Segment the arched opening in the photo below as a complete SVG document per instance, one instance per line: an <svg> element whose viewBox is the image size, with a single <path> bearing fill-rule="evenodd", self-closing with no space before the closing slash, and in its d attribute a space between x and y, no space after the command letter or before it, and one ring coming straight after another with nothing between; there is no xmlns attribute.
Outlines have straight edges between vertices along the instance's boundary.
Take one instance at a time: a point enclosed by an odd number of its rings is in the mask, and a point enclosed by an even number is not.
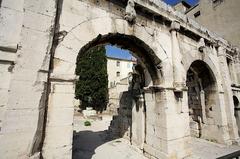
<svg viewBox="0 0 240 159"><path fill-rule="evenodd" d="M125 35L115 33L117 34L100 35L81 49L78 55L76 64L89 50L97 46L112 45L129 51L136 60L131 73L128 73L128 76L120 81L111 81L109 84L109 103L106 110L102 113L112 113L113 117L112 120L106 114L102 115L96 114L96 116L92 116L84 117L83 120L74 119L73 148L73 158L77 158L81 156L87 155L87 157L91 157L97 147L115 138L124 138L130 140L130 142L140 148L145 141L145 134L146 130L145 124L146 120L145 116L146 106L144 95L144 87L160 84L160 78L158 72L157 66L160 62L152 50L142 41L133 36ZM113 64L112 70L116 67L114 74L118 80L122 76L123 72L116 69L124 66L124 64L118 59ZM92 128L83 125L88 121L92 122ZM98 127L103 121L107 129L103 129ZM88 154L84 154L84 148L87 148ZM111 101L113 97L115 101Z"/></svg>
<svg viewBox="0 0 240 159"><path fill-rule="evenodd" d="M131 51L132 55L137 58L142 65L146 68L150 75L151 76L152 84L156 85L160 84L160 80L161 78L159 73L158 72L157 66L161 63L160 59L156 56L153 50L146 44L141 40L132 35L128 35L116 33L110 33L107 35L101 35L101 34L83 47L81 49L78 54L77 61L79 60L84 53L91 48L98 45L105 45L107 44L116 45L121 48L124 49ZM146 85L150 85L150 83L146 83Z"/></svg>
<svg viewBox="0 0 240 159"><path fill-rule="evenodd" d="M190 120L190 130L191 136L200 138L201 137L207 138L213 140L209 134L210 134L212 127L215 123L215 120L214 120L217 108L216 107L217 103L216 102L216 94L217 90L216 84L216 80L213 74L213 73L205 62L198 60L192 63L188 71L187 72L187 82L186 82L188 89L188 101Z"/></svg>
<svg viewBox="0 0 240 159"><path fill-rule="evenodd" d="M238 98L235 96L233 96L234 106L234 116L235 116L238 129L238 133L240 136L240 104Z"/></svg>

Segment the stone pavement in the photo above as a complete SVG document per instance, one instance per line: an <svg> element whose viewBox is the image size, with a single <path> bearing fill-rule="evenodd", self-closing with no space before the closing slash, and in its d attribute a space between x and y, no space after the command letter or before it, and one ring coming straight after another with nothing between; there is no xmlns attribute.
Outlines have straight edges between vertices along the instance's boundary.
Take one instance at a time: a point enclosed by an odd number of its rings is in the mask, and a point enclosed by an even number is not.
<svg viewBox="0 0 240 159"><path fill-rule="evenodd" d="M127 140L122 138L109 141L107 138L107 130L109 125L112 118L112 116L104 116L103 115L102 120L87 120L91 122L92 126L84 126L84 121L87 121L82 116L75 116L74 119L74 128L73 153L73 159L128 159L146 159L144 156L133 149Z"/></svg>
<svg viewBox="0 0 240 159"><path fill-rule="evenodd" d="M74 117L74 129L73 152L73 159L132 159L147 159L141 153L136 151L130 144L127 140L121 138L113 140L107 140L107 130L111 120L112 120L112 116L104 115L102 116L102 120L90 120L92 125L90 126L84 126L84 121L87 121L83 117L78 115ZM190 147L192 147L193 152L193 156L186 158L189 159L213 159L230 153L235 151L240 150L240 146L229 146L218 144L201 139L192 138L191 142L188 143Z"/></svg>
<svg viewBox="0 0 240 159"><path fill-rule="evenodd" d="M191 143L190 141L189 146L192 147L193 155L187 159L215 159L215 158L223 156L236 151L240 150L240 147L235 145L228 146L211 142L202 139L196 138L192 138Z"/></svg>

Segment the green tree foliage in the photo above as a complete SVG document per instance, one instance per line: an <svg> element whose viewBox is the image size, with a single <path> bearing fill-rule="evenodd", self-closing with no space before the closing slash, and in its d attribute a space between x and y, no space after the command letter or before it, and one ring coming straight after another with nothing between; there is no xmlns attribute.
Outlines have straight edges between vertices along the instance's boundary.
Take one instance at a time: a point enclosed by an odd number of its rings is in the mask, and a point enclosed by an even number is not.
<svg viewBox="0 0 240 159"><path fill-rule="evenodd" d="M100 111L104 110L106 107L108 99L108 86L107 65L106 52L105 47L101 45L102 46L96 46L90 49L84 53L79 55L77 59L77 62L76 73L79 77L79 79L76 83L75 96L76 99L80 99L82 101L81 108L85 109L86 106L90 106L94 108L95 110Z"/></svg>

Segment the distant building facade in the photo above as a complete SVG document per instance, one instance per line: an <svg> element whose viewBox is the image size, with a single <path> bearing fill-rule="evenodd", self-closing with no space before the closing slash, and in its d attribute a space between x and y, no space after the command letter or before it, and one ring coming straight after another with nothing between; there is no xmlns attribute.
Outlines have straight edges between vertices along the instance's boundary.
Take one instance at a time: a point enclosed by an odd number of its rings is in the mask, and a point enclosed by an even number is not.
<svg viewBox="0 0 240 159"><path fill-rule="evenodd" d="M130 72L132 72L132 68L133 66L136 62L135 58L130 60L117 58L111 57L107 57L107 63L108 81L108 87L110 88L115 86L116 84L116 83L120 82L120 80L127 77Z"/></svg>
<svg viewBox="0 0 240 159"><path fill-rule="evenodd" d="M191 5L184 1L179 2L179 3L174 6L175 10L185 14L186 15L208 29L208 30L212 31L221 36L235 47L236 47L240 48L240 1L238 0L199 0L198 4L194 5L196 6L191 7ZM238 61L240 61L240 55L238 55L234 57L236 58L227 57L227 61L231 79L234 81L239 81L240 79L240 66ZM233 75L232 71L236 71L234 70L235 68L238 75Z"/></svg>
<svg viewBox="0 0 240 159"><path fill-rule="evenodd" d="M189 17L196 21L200 24L204 26L208 29L216 33L233 44L234 45L240 47L240 8L240 1L238 0L199 0L198 4L192 7L187 3L183 1L175 5L174 8L179 11L185 14Z"/></svg>

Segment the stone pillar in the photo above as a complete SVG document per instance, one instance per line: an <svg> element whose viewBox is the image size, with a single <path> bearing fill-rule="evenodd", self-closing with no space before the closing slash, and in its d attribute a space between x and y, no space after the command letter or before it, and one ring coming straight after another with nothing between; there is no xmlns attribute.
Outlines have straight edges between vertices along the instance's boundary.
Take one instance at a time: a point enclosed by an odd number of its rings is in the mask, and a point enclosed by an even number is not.
<svg viewBox="0 0 240 159"><path fill-rule="evenodd" d="M225 110L222 109L222 115L223 120L227 120L228 131L230 136L230 138L232 141L233 142L238 142L239 138L238 134L237 129L236 121L234 115L234 105L232 97L233 97L232 91L231 88L231 82L230 75L228 69L226 57L226 48L225 48L222 46L221 45L218 49L218 58L220 66L221 74L222 78L221 80L223 88L223 93L224 91L223 98L225 99L220 99L220 104L221 108L225 106ZM223 119L226 118L228 119ZM227 139L226 137L225 139ZM226 140L225 142L227 142Z"/></svg>
<svg viewBox="0 0 240 159"><path fill-rule="evenodd" d="M153 156L157 158L183 158L191 154L191 151L187 144L190 139L189 118L189 114L187 100L187 91L183 91L183 97L181 102L182 106L182 109L180 113L178 107L179 101L176 100L174 91L170 88L165 88L156 86L145 91L146 113L146 141L144 145L144 152L149 153Z"/></svg>
<svg viewBox="0 0 240 159"><path fill-rule="evenodd" d="M71 159L72 157L72 148L73 126L74 103L75 82L68 80L67 82L67 80L62 82L52 81L51 84L51 91L49 95L48 109L45 136L42 153L44 158L52 158L67 159Z"/></svg>
<svg viewBox="0 0 240 159"><path fill-rule="evenodd" d="M138 99L139 100L133 103L135 103L132 109L132 143L133 145L139 147L137 148L143 149L144 142L145 138L145 119L144 104L144 100L143 95L140 95Z"/></svg>
<svg viewBox="0 0 240 159"><path fill-rule="evenodd" d="M178 31L180 30L180 23L176 21L173 21L171 25L171 30L170 30L172 38L172 55L173 73L173 80L174 78L173 86L175 90L173 91L177 92L181 92L184 86L183 74L184 75L185 75L183 69L184 71L184 69L181 62L182 60L182 55L180 51L178 35Z"/></svg>
<svg viewBox="0 0 240 159"><path fill-rule="evenodd" d="M205 93L204 90L201 90L200 92L200 96L202 111L202 119L203 123L206 123L207 122L206 113L205 97Z"/></svg>
<svg viewBox="0 0 240 159"><path fill-rule="evenodd" d="M141 117L142 115L141 122L141 147L140 147L142 151L144 146L145 140L145 128L146 130L145 125L146 120L145 115L145 106L144 99L143 95L141 95L139 100L141 107Z"/></svg>

